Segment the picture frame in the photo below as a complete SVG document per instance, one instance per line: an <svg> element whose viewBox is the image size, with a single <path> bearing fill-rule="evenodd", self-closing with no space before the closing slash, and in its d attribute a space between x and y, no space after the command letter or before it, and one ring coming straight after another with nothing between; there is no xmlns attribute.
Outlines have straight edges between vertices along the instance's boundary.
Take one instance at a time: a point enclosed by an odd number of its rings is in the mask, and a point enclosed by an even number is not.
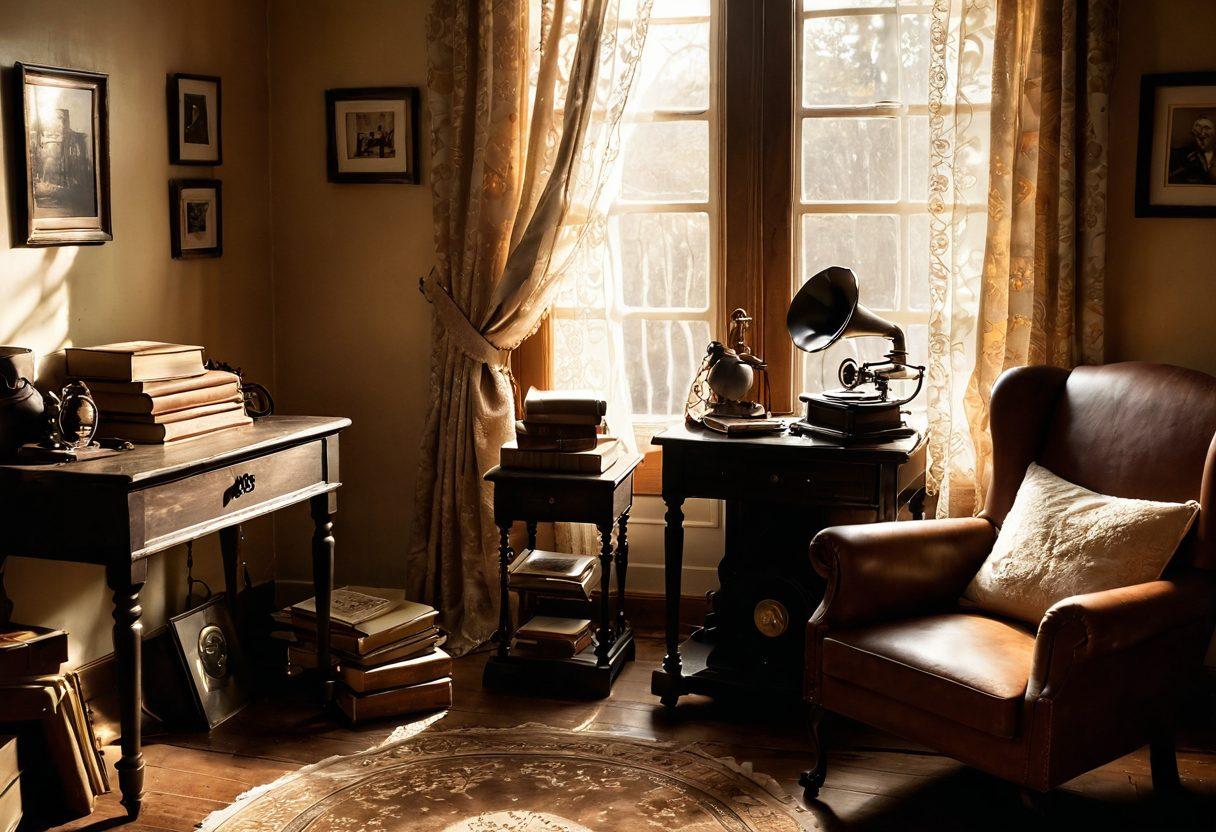
<svg viewBox="0 0 1216 832"><path fill-rule="evenodd" d="M217 166L222 164L222 86L220 77L196 74L178 73L170 76L168 86L170 163L176 165Z"/></svg>
<svg viewBox="0 0 1216 832"><path fill-rule="evenodd" d="M1139 217L1216 217L1216 71L1154 74L1142 76L1141 83L1135 215Z"/></svg>
<svg viewBox="0 0 1216 832"><path fill-rule="evenodd" d="M177 653L185 668L194 697L194 705L200 722L213 729L241 710L250 700L251 690L248 680L248 668L228 607L225 593L219 593L200 605L170 619L169 626Z"/></svg>
<svg viewBox="0 0 1216 832"><path fill-rule="evenodd" d="M23 211L26 245L34 247L99 244L113 240L111 215L108 116L108 76L102 73L17 62L13 74L17 102L16 112L19 154L25 177Z"/></svg>
<svg viewBox="0 0 1216 832"><path fill-rule="evenodd" d="M326 91L327 163L329 181L338 183L420 184L420 92L418 87L334 88Z"/></svg>
<svg viewBox="0 0 1216 832"><path fill-rule="evenodd" d="M223 242L222 182L216 179L179 179L170 181L170 232L171 254L174 259L222 256Z"/></svg>

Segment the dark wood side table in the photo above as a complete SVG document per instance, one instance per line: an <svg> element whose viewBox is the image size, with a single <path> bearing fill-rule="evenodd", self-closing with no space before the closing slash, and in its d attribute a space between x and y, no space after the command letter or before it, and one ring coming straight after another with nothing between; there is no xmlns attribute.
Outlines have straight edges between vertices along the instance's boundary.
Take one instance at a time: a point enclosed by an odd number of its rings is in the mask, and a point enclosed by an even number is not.
<svg viewBox="0 0 1216 832"><path fill-rule="evenodd" d="M494 467L484 477L494 484L494 515L500 534L500 619L497 652L485 665L483 684L491 689L534 689L539 684L547 685L550 691L574 697L606 698L625 663L635 656L634 638L624 614L624 598L628 559L627 521L632 502L633 474L642 457L626 457L601 475L581 475ZM511 655L512 630L508 568L515 555L509 539L510 527L516 521L526 522L529 549L535 547L538 522L568 522L593 523L599 531L601 580L595 652L588 650L569 659L548 659ZM612 576L615 561L617 606L615 618L611 612ZM615 548L612 539L614 527L618 533Z"/></svg>
<svg viewBox="0 0 1216 832"><path fill-rule="evenodd" d="M824 586L808 560L808 542L819 529L842 523L894 520L905 505L916 519L923 515L926 447L919 436L883 443L840 445L824 439L788 435L734 438L681 425L664 431L652 440L662 448L662 496L666 505L665 551L666 653L662 668L652 673L652 691L666 706L674 706L682 694L799 699L805 658L805 626L822 596ZM692 497L726 500L725 552L718 567L719 589L711 595L711 609L704 623L682 645L678 639L684 540L682 503Z"/></svg>
<svg viewBox="0 0 1216 832"><path fill-rule="evenodd" d="M143 762L140 728L142 698L140 592L147 575L147 558L166 549L219 531L229 601L234 600L239 557L240 523L308 500L314 524L312 547L314 589L318 598L318 668L329 668L328 621L334 554L333 519L338 504L338 433L351 424L345 417L266 417L251 425L165 446L146 446L101 459L50 465L0 465L0 575L8 555L103 565L114 602L113 638L120 683L121 758L117 764L123 804L132 818L138 816L143 796ZM8 606L0 583L0 612ZM323 673L326 697L333 683Z"/></svg>

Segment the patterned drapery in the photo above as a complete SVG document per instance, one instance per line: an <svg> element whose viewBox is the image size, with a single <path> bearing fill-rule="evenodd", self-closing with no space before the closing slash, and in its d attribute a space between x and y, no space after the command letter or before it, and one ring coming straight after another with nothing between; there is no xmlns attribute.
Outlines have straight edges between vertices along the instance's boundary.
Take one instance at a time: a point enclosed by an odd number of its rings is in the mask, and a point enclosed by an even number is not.
<svg viewBox="0 0 1216 832"><path fill-rule="evenodd" d="M433 0L428 20L428 84L431 121L431 169L436 267L421 285L435 312L428 411L422 438L413 535L406 558L408 593L439 608L450 651L461 655L491 637L497 618L497 533L493 524L490 489L481 476L498 461L498 447L514 437L514 399L507 357L539 325L550 306L560 276L587 241L588 222L615 161L619 123L647 27L650 0Z"/></svg>
<svg viewBox="0 0 1216 832"><path fill-rule="evenodd" d="M930 109L931 304L929 406L929 482L939 495L938 515L975 514L982 507L991 454L987 407L993 384L1005 369L1030 364L1072 365L1102 362L1108 119L1107 98L1113 69L1117 0L936 0L933 13ZM985 75L991 79L990 130L980 115L986 89ZM987 209L976 210L971 198L986 178ZM986 171L976 161L987 156Z"/></svg>

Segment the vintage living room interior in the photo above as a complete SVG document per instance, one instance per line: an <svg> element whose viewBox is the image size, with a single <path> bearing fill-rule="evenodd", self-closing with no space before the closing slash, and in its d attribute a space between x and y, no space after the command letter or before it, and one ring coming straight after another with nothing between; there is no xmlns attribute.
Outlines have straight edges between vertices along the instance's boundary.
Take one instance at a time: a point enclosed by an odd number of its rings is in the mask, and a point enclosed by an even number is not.
<svg viewBox="0 0 1216 832"><path fill-rule="evenodd" d="M1216 830L1216 2L1195 0L0 0L0 829L500 832L1125 829Z"/></svg>

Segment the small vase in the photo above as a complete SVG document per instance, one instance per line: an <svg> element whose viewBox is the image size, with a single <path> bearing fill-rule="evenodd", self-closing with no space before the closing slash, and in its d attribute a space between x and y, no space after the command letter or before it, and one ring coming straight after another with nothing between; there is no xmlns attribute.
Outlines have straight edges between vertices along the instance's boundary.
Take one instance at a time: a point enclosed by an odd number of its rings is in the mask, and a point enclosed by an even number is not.
<svg viewBox="0 0 1216 832"><path fill-rule="evenodd" d="M37 439L43 428L44 400L33 384L34 374L34 357L32 351L23 347L0 346L0 457L11 457L21 444Z"/></svg>

